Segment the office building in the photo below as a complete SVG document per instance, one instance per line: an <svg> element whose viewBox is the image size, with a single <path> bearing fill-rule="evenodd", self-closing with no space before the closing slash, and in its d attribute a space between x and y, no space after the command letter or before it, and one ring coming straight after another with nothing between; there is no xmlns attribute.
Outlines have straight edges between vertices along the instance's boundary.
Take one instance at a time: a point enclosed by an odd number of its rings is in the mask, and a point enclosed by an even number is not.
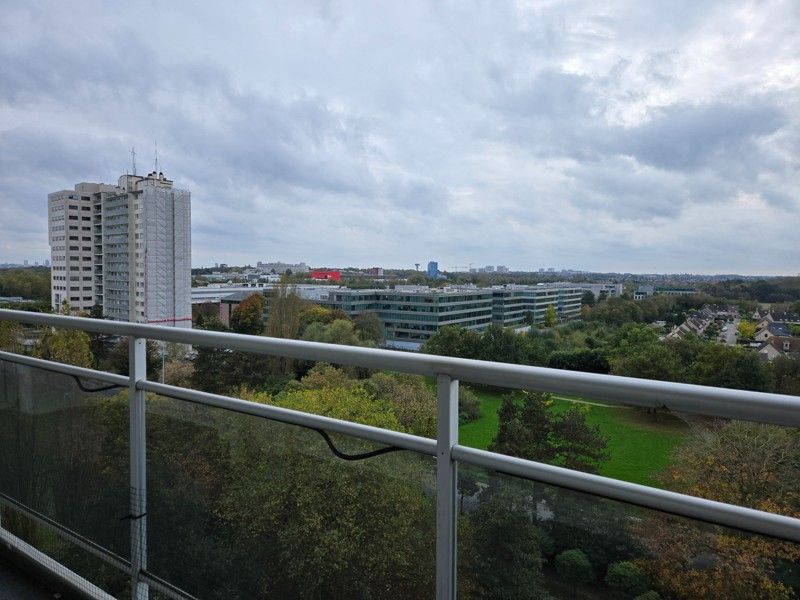
<svg viewBox="0 0 800 600"><path fill-rule="evenodd" d="M359 290L340 288L328 292L326 296L317 297L320 304L340 309L351 316L367 311L374 311L384 323L386 339L390 342L408 342L419 345L444 326L455 325L479 331L485 329L491 324L492 312L492 289L469 286L432 289L426 286L405 285L388 290L377 289Z"/></svg>
<svg viewBox="0 0 800 600"><path fill-rule="evenodd" d="M493 308L492 319L493 323L508 327L519 327L529 324L536 324L544 322L548 306L554 306L558 319L562 321L580 316L581 300L583 290L579 285L567 283L544 283L536 285L517 285L511 284L492 287L493 297Z"/></svg>
<svg viewBox="0 0 800 600"><path fill-rule="evenodd" d="M427 277L431 279L436 279L439 275L438 262L434 261L430 261L427 266Z"/></svg>
<svg viewBox="0 0 800 600"><path fill-rule="evenodd" d="M99 183L79 183L72 191L64 190L48 195L49 227L52 267L52 302L55 309L67 301L72 312L85 312L98 305L105 316L112 319L175 326L191 327L191 225L190 192L173 188L173 182L160 173L153 172L146 176L126 175L120 177L117 186Z"/></svg>
<svg viewBox="0 0 800 600"><path fill-rule="evenodd" d="M596 301L607 297L620 297L624 292L624 285L620 283L604 282L602 283L583 283L577 284L585 291L591 291Z"/></svg>

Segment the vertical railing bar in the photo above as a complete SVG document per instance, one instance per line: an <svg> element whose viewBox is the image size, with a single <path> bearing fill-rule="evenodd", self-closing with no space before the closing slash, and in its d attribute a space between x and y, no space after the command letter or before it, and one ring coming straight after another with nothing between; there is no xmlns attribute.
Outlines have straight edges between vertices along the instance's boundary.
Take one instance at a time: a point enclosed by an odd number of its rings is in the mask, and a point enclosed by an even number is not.
<svg viewBox="0 0 800 600"><path fill-rule="evenodd" d="M148 584L140 579L140 574L147 569L147 537L146 464L145 391L137 389L136 382L146 380L146 339L130 336L129 341L129 369L130 377L129 400L130 429L130 502L131 544L131 599L136 600L148 600L149 590Z"/></svg>
<svg viewBox="0 0 800 600"><path fill-rule="evenodd" d="M437 378L437 498L436 521L436 600L452 600L456 599L457 580L456 576L457 556L457 466L452 457L452 449L458 442L458 404L459 382L447 375L439 374Z"/></svg>

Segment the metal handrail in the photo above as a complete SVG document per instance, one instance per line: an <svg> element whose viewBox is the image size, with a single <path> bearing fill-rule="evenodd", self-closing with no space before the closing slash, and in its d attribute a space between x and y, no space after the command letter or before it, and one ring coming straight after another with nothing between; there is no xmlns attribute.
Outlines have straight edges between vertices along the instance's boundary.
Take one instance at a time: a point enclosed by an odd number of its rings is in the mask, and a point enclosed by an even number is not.
<svg viewBox="0 0 800 600"><path fill-rule="evenodd" d="M193 330L17 311L0 310L0 320L16 321L34 325L60 327L130 337L131 378L1 351L0 360L129 387L131 398L131 453L132 489L141 495L131 514L142 514L143 518L131 526L141 548L145 549L145 487L144 392L151 392L186 401L314 429L327 430L436 457L437 471L437 598L454 598L456 587L455 523L456 465L462 463L655 510L757 534L800 543L800 519L635 484L459 445L457 435L458 380L498 386L583 395L620 404L662 407L699 414L800 428L800 397L647 380L365 348L219 332ZM148 381L144 372L144 339L218 347L255 353L433 376L437 377L437 440L225 396ZM140 563L131 565L137 598L146 598L146 549Z"/></svg>
<svg viewBox="0 0 800 600"><path fill-rule="evenodd" d="M0 321L16 321L33 325L40 325L187 344L217 347L254 353L430 376L445 374L453 379L513 389L533 389L546 392L584 396L613 403L651 408L666 408L675 411L800 428L800 397L794 396L598 374L415 353L211 331L176 328L114 321L0 309Z"/></svg>

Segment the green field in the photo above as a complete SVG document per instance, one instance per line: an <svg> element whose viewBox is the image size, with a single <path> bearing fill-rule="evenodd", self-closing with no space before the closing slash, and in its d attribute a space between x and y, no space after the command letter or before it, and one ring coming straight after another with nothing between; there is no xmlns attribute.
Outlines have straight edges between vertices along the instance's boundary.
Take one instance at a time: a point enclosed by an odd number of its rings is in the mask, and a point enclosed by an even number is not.
<svg viewBox="0 0 800 600"><path fill-rule="evenodd" d="M673 449L684 439L688 432L688 427L675 417L664 414L654 415L630 408L605 405L600 406L575 401L579 398L554 397L552 408L556 413L578 405L585 412L588 424L599 426L602 435L607 438L610 458L601 468L600 474L622 480L653 486L660 486L655 477L668 466ZM481 401L481 417L461 426L459 440L464 445L484 449L488 447L498 428L497 412L501 401L501 394L475 390Z"/></svg>

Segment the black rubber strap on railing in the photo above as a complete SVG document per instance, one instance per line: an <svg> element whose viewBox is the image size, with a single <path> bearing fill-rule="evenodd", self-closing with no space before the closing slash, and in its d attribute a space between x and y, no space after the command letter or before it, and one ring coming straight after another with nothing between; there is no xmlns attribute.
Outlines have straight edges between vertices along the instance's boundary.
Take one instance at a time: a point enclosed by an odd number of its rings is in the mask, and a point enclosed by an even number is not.
<svg viewBox="0 0 800 600"><path fill-rule="evenodd" d="M352 461L362 460L396 451L403 450L403 448L393 446L389 446L368 452L357 454L347 454L340 451L333 443L327 432L321 429L312 428L308 427L321 435L327 444L332 453L337 457L343 460Z"/></svg>
<svg viewBox="0 0 800 600"><path fill-rule="evenodd" d="M88 393L92 393L111 390L111 389L122 388L128 387L121 384L110 384L102 386L95 388L89 388L85 386L79 376L70 374L69 376L73 378L78 386L80 390Z"/></svg>

